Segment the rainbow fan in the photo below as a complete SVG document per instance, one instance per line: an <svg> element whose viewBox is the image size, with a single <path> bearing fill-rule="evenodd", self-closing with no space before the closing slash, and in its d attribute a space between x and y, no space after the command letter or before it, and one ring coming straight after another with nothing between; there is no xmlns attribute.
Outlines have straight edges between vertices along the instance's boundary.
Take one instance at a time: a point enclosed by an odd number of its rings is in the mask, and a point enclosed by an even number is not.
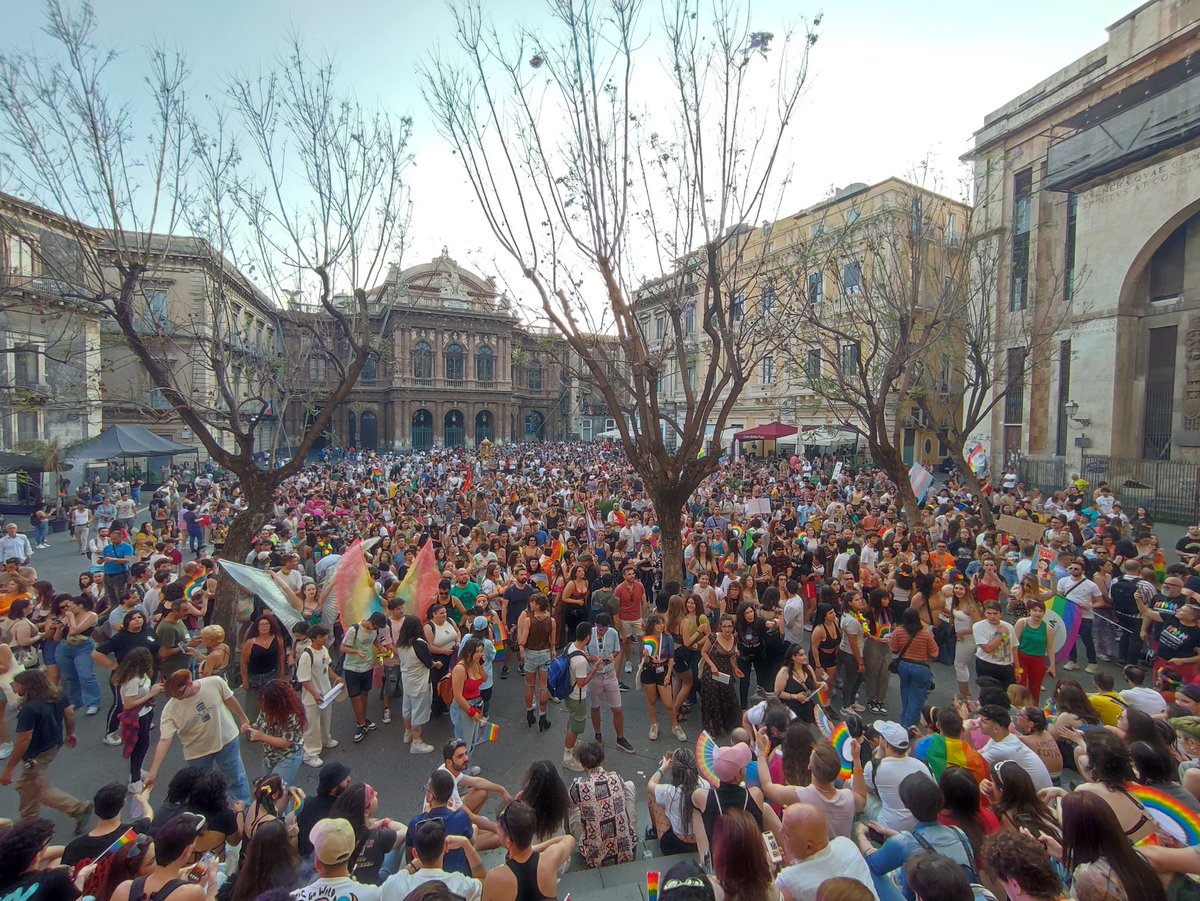
<svg viewBox="0 0 1200 901"><path fill-rule="evenodd" d="M1139 801L1163 831L1186 846L1192 847L1200 845L1200 816L1167 794L1155 788L1130 782L1125 785L1130 794Z"/></svg>
<svg viewBox="0 0 1200 901"><path fill-rule="evenodd" d="M642 641L643 649L643 654L655 659L659 657L661 649L661 643L658 636L644 636Z"/></svg>
<svg viewBox="0 0 1200 901"><path fill-rule="evenodd" d="M697 739L695 750L697 764L700 775L715 788L720 785L720 780L715 772L715 762L718 746L716 742L707 732L702 730Z"/></svg>
<svg viewBox="0 0 1200 901"><path fill-rule="evenodd" d="M841 763L840 778L844 780L850 779L853 773L853 762L852 758L853 748L847 724L842 721L833 731L829 738L830 742L837 752Z"/></svg>
<svg viewBox="0 0 1200 901"><path fill-rule="evenodd" d="M1068 660L1077 638L1082 620L1081 608L1062 595L1056 594L1047 606L1045 617L1053 633L1056 655L1056 663L1060 665Z"/></svg>
<svg viewBox="0 0 1200 901"><path fill-rule="evenodd" d="M832 724L824 709L819 705L814 707L813 711L814 715L814 720L822 735L828 739L832 737L834 729Z"/></svg>
<svg viewBox="0 0 1200 901"><path fill-rule="evenodd" d="M732 524L728 527L730 532L740 541L744 537L745 531L741 525L737 524Z"/></svg>

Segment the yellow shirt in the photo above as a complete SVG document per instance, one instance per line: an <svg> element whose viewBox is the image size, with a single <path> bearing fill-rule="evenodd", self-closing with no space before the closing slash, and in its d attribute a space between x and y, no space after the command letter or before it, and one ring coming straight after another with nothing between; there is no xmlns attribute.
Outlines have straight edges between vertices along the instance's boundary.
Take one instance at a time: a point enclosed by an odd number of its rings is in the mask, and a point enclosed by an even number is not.
<svg viewBox="0 0 1200 901"><path fill-rule="evenodd" d="M1116 726L1118 717L1126 709L1126 705L1114 691L1089 695L1089 700L1105 726Z"/></svg>

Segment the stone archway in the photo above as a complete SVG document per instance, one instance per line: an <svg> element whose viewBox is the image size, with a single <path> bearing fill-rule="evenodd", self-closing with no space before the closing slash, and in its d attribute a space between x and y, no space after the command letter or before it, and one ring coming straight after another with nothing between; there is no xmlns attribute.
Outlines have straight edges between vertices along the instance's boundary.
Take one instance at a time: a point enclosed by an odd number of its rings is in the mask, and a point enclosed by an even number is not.
<svg viewBox="0 0 1200 901"><path fill-rule="evenodd" d="M464 447L465 441L465 419L461 411L453 408L444 415L443 440L444 446L452 448Z"/></svg>
<svg viewBox="0 0 1200 901"><path fill-rule="evenodd" d="M361 413L359 425L360 450L378 450L378 416L373 410L366 410Z"/></svg>
<svg viewBox="0 0 1200 901"><path fill-rule="evenodd" d="M544 414L537 410L531 410L526 415L524 419L523 440L526 442L540 442L544 440L545 432L545 419Z"/></svg>
<svg viewBox="0 0 1200 901"><path fill-rule="evenodd" d="M494 414L487 410L481 410L475 416L474 439L477 446L485 439L495 442L496 438L495 429L495 418Z"/></svg>
<svg viewBox="0 0 1200 901"><path fill-rule="evenodd" d="M425 450L433 447L433 426L434 422L433 415L428 409L420 408L413 413L411 421L411 448L418 450Z"/></svg>

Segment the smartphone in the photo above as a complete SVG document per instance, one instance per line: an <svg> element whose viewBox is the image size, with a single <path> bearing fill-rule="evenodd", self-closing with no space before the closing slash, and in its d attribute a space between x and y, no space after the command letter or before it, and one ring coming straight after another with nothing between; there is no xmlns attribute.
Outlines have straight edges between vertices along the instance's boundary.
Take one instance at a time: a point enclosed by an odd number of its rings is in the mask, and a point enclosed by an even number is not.
<svg viewBox="0 0 1200 901"><path fill-rule="evenodd" d="M210 851L203 854L187 873L187 881L193 883L198 883L202 881L211 867L216 863L216 855Z"/></svg>
<svg viewBox="0 0 1200 901"><path fill-rule="evenodd" d="M774 868L782 865L783 859L781 851L773 834L769 832L763 832L762 837L766 850L768 858Z"/></svg>

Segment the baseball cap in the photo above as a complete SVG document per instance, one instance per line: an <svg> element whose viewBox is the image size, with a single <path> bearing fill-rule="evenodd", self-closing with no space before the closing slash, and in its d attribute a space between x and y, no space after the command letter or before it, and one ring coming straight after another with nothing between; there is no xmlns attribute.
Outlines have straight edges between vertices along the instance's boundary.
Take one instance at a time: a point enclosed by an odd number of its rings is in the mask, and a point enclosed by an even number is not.
<svg viewBox="0 0 1200 901"><path fill-rule="evenodd" d="M910 743L908 733L902 725L891 721L877 720L870 724L875 733L892 747L901 750L907 749Z"/></svg>
<svg viewBox="0 0 1200 901"><path fill-rule="evenodd" d="M716 753L713 768L718 778L723 782L734 782L741 771L745 769L753 757L753 753L748 745L741 743L731 746L718 749Z"/></svg>
<svg viewBox="0 0 1200 901"><path fill-rule="evenodd" d="M472 624L472 631L478 632L488 628L488 622L486 617L480 615L474 618Z"/></svg>
<svg viewBox="0 0 1200 901"><path fill-rule="evenodd" d="M318 820L310 832L310 841L313 846L316 858L322 863L329 866L340 864L348 860L353 853L356 843L353 828L347 820L340 818Z"/></svg>

